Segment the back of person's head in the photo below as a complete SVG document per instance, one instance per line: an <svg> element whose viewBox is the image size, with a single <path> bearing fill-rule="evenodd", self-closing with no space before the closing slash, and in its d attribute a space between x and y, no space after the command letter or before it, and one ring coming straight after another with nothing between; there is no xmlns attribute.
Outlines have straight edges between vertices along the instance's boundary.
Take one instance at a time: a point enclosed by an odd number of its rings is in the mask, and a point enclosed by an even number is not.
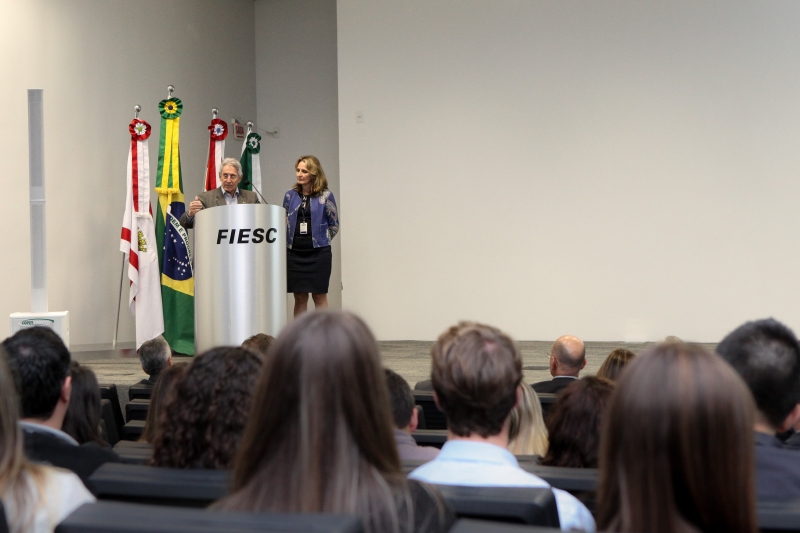
<svg viewBox="0 0 800 533"><path fill-rule="evenodd" d="M33 327L21 330L5 340L3 344L8 358L8 364L20 397L22 418L45 420L52 416L61 394L65 379L69 376L71 359L69 351L59 336L49 328L41 327Z"/></svg>
<svg viewBox="0 0 800 533"><path fill-rule="evenodd" d="M769 424L778 429L800 401L800 345L792 330L772 318L745 323L727 335L716 348L717 353L735 369L750 389L759 411Z"/></svg>
<svg viewBox="0 0 800 533"><path fill-rule="evenodd" d="M275 340L275 338L270 335L259 333L250 337L243 342L241 346L244 348L252 350L265 357L269 349Z"/></svg>
<svg viewBox="0 0 800 533"><path fill-rule="evenodd" d="M73 361L71 367L72 386L69 405L62 426L62 430L71 436L80 444L92 442L101 445L106 445L101 436L100 421L102 416L101 407L101 395L97 379L93 371L89 368Z"/></svg>
<svg viewBox="0 0 800 533"><path fill-rule="evenodd" d="M276 340L265 363L254 402L254 415L249 421L233 472L233 495L220 504L223 509L248 511L352 513L361 517L368 532L397 530L398 513L395 497L406 486L394 440L387 388L375 339L366 324L354 314L334 311L315 311L302 315L285 328Z"/></svg>
<svg viewBox="0 0 800 533"><path fill-rule="evenodd" d="M139 358L144 372L151 376L160 374L168 366L171 355L171 349L168 343L161 335L150 340L144 342L140 347L138 351Z"/></svg>
<svg viewBox="0 0 800 533"><path fill-rule="evenodd" d="M392 415L394 426L398 429L404 429L410 424L415 406L413 394L409 385L405 379L391 369L384 369Z"/></svg>
<svg viewBox="0 0 800 533"><path fill-rule="evenodd" d="M549 449L542 462L543 465L552 466L582 468L597 468L600 443L600 435L603 417L614 389L614 382L594 376L589 376L575 381L560 391L553 409L548 418L549 438Z"/></svg>
<svg viewBox="0 0 800 533"><path fill-rule="evenodd" d="M597 513L597 530L631 532L670 533L687 531L749 533L756 532L754 462L754 448L752 439L753 403L745 385L739 377L722 359L698 346L667 342L650 348L632 362L621 377L606 413L602 435Z"/></svg>
<svg viewBox="0 0 800 533"><path fill-rule="evenodd" d="M18 423L20 410L14 382L7 363L7 356L4 349L0 347L0 419L0 492L9 528L12 533L22 533L34 530L34 519L41 496L36 488L44 483L44 475L41 467L28 462L24 453L22 432Z"/></svg>
<svg viewBox="0 0 800 533"><path fill-rule="evenodd" d="M230 467L251 410L252 399L262 362L261 357L248 350L237 347L217 347L197 356L188 367L183 377L175 383L173 392L164 408L164 412L154 439L153 465L166 467L224 469Z"/></svg>
<svg viewBox="0 0 800 533"><path fill-rule="evenodd" d="M565 335L558 338L554 343L551 348L550 356L557 362L559 375L571 375L577 377L580 371L586 364L585 353L585 345L581 339L571 335Z"/></svg>
<svg viewBox="0 0 800 533"><path fill-rule="evenodd" d="M523 381L519 387L521 393L519 403L511 412L509 427L509 443L508 448L514 455L535 455L544 456L548 449L548 431L544 422L542 408L537 394L530 385Z"/></svg>
<svg viewBox="0 0 800 533"><path fill-rule="evenodd" d="M518 386L522 379L522 363L521 356L513 340L498 329L487 325L471 322L461 322L445 331L432 347L432 382L438 403L447 418L448 429L458 436L466 437L476 433L484 438L499 434L502 430L505 421L516 402Z"/></svg>
<svg viewBox="0 0 800 533"><path fill-rule="evenodd" d="M615 382L625 366L632 361L635 356L633 352L623 348L617 348L610 353L601 365L601 366L596 375L598 377L605 378Z"/></svg>
<svg viewBox="0 0 800 533"><path fill-rule="evenodd" d="M174 390L175 383L182 378L188 367L188 363L184 362L180 362L172 365L160 373L152 391L144 429L139 441L152 443L158 430L161 418L163 418L164 408Z"/></svg>

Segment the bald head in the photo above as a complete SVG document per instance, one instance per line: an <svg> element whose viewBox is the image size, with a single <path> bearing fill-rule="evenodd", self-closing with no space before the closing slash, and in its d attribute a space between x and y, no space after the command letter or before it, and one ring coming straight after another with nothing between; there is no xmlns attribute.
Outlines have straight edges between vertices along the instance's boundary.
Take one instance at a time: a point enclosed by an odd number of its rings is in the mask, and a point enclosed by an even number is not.
<svg viewBox="0 0 800 533"><path fill-rule="evenodd" d="M577 377L580 371L586 365L585 352L585 345L579 338L570 335L566 335L557 339L552 346L550 354L551 358L551 363L550 368L552 376L573 376Z"/></svg>

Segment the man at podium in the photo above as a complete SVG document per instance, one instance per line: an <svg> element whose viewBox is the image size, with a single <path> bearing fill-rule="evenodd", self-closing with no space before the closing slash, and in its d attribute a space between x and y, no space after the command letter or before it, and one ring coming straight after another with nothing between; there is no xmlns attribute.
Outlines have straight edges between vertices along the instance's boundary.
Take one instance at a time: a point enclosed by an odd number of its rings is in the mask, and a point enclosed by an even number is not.
<svg viewBox="0 0 800 533"><path fill-rule="evenodd" d="M205 208L237 204L260 204L257 194L251 191L238 189L238 185L241 181L243 176L241 165L239 161L233 158L225 158L222 162L219 174L221 187L201 193L190 203L188 211L181 216L180 223L184 228L193 228L194 217L197 212Z"/></svg>

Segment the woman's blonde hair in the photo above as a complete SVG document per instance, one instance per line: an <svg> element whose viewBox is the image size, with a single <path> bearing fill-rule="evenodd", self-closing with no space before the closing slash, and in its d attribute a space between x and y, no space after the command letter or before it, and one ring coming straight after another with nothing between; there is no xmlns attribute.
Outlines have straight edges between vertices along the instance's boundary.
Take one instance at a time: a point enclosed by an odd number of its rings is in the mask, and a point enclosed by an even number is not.
<svg viewBox="0 0 800 533"><path fill-rule="evenodd" d="M328 184L326 176L318 159L318 158L312 155L305 155L298 159L295 165L295 170L302 161L305 164L309 172L314 178L311 196L317 196L323 191L328 189ZM295 184L293 188L296 192L301 193L303 187L299 184Z"/></svg>
<svg viewBox="0 0 800 533"><path fill-rule="evenodd" d="M508 449L515 455L536 455L545 456L549 447L548 432L544 423L541 405L536 392L526 382L521 382L519 388L521 395L519 404L511 411Z"/></svg>
<svg viewBox="0 0 800 533"><path fill-rule="evenodd" d="M0 395L0 491L11 533L21 533L32 529L36 510L42 497L44 481L44 468L29 462L24 455L22 431L18 424L19 408L17 393L7 362L5 351L0 346L0 391L4 391Z"/></svg>

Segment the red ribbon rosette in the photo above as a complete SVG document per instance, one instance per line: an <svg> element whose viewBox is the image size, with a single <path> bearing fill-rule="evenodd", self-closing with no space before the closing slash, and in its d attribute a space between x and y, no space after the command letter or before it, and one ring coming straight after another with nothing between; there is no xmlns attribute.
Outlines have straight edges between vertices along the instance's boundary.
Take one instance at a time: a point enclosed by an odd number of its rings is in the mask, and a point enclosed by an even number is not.
<svg viewBox="0 0 800 533"><path fill-rule="evenodd" d="M208 128L211 134L211 140L218 141L225 140L227 136L228 132L228 127L226 122L220 119L216 118L212 120L210 125Z"/></svg>
<svg viewBox="0 0 800 533"><path fill-rule="evenodd" d="M142 141L148 139L151 134L151 128L150 124L142 120L134 119L129 126L129 130L131 135L132 140L138 141Z"/></svg>

